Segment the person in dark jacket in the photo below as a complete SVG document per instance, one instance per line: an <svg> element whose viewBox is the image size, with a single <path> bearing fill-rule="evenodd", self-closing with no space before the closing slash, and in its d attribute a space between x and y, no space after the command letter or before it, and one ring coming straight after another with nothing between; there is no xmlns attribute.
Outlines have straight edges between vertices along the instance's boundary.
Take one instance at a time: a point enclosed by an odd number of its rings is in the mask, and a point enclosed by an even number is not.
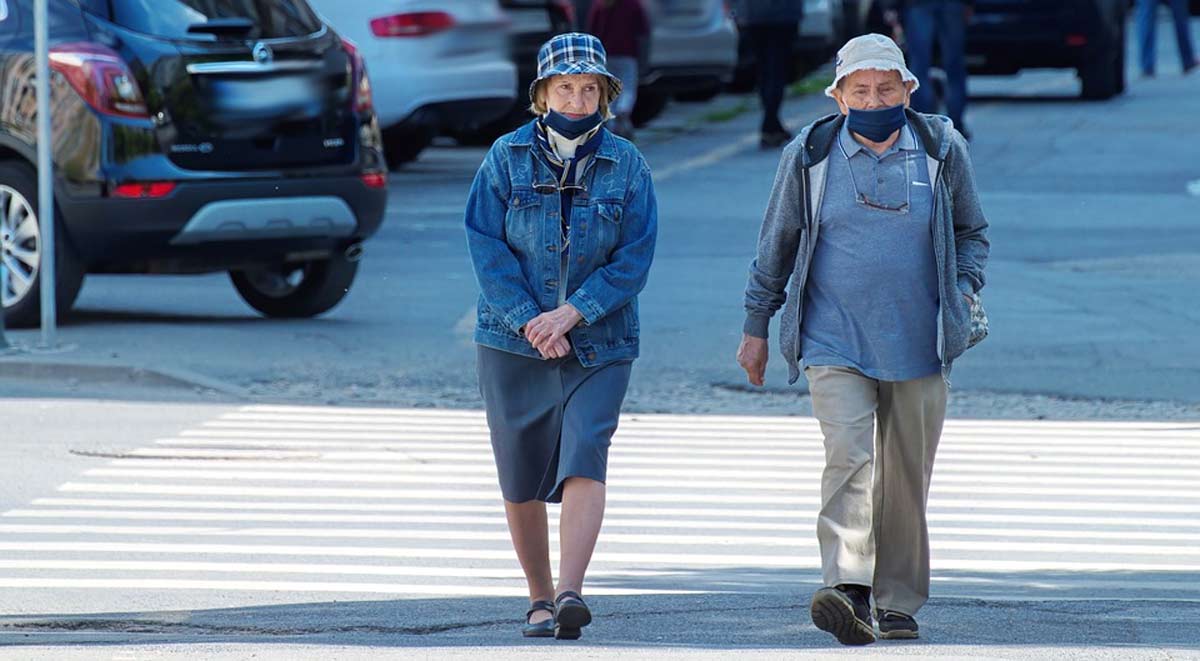
<svg viewBox="0 0 1200 661"><path fill-rule="evenodd" d="M760 148L778 148L790 141L792 136L782 123L779 114L788 80L793 49L803 14L803 0L734 0L732 7L741 39L749 42L755 59L757 82L763 113L760 129Z"/></svg>
<svg viewBox="0 0 1200 661"><path fill-rule="evenodd" d="M614 102L611 110L615 116L612 127L614 132L628 139L633 139L633 125L631 117L636 102L639 77L639 61L647 46L651 25L640 0L596 0L590 10L587 25L588 32L600 39L608 55L607 65L609 70L623 82L622 92Z"/></svg>
<svg viewBox="0 0 1200 661"><path fill-rule="evenodd" d="M938 103L929 77L935 40L940 48L942 68L946 76L945 113L964 137L971 138L963 122L967 99L967 74L965 57L966 25L973 15L974 0L884 0L884 20L895 30L902 29L904 41L907 47L908 66L922 85L913 93L912 107L919 112L930 113L938 112Z"/></svg>

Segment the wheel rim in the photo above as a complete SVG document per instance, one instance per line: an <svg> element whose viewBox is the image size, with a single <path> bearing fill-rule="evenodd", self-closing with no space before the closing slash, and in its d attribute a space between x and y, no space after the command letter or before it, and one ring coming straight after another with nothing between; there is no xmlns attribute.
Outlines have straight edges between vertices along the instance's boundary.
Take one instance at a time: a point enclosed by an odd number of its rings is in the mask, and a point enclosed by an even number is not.
<svg viewBox="0 0 1200 661"><path fill-rule="evenodd" d="M6 284L0 292L0 299L5 307L11 307L23 299L35 283L40 262L40 232L36 216L28 200L19 191L0 183L0 256L6 271Z"/></svg>
<svg viewBox="0 0 1200 661"><path fill-rule="evenodd" d="M244 272L247 280L259 293L272 298L284 298L296 292L300 287L308 275L310 266L306 264L298 264L294 265L286 265L279 267L248 270Z"/></svg>

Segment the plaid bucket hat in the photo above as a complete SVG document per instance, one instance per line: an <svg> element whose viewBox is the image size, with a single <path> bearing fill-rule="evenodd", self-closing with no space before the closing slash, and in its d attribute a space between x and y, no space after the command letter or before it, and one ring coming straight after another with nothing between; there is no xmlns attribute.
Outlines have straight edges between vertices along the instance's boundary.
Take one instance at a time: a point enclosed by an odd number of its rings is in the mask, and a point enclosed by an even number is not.
<svg viewBox="0 0 1200 661"><path fill-rule="evenodd" d="M589 34L574 32L557 35L541 46L538 53L538 70L536 79L529 86L529 95L532 102L539 82L556 75L593 74L606 78L610 88L610 100L620 95L623 83L606 69L606 52L599 38Z"/></svg>

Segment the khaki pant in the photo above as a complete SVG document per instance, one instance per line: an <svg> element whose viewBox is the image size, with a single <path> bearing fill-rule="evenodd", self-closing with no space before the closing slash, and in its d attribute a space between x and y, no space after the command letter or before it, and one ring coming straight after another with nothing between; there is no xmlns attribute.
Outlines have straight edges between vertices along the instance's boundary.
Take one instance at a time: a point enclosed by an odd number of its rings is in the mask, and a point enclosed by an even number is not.
<svg viewBox="0 0 1200 661"><path fill-rule="evenodd" d="M877 381L847 367L810 367L805 370L811 393L813 410L825 438L826 464L822 478L822 503L817 525L825 585L854 584L873 587L876 608L914 615L928 599L930 578L928 532L925 512L934 458L945 417L947 390L941 374L902 382Z"/></svg>

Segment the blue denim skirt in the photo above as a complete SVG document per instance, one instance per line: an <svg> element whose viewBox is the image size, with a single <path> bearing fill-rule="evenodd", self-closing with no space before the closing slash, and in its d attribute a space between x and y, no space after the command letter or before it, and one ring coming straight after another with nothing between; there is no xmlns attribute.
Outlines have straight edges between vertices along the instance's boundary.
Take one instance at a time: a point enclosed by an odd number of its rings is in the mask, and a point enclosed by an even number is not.
<svg viewBox="0 0 1200 661"><path fill-rule="evenodd" d="M606 480L608 448L618 425L620 410L630 380L632 361L620 361L585 369L573 354L561 359L545 360L530 358L479 345L477 349L477 372L503 497L506 501L518 503L534 500L556 503L561 501L563 484L568 477L583 477L602 482Z"/></svg>

